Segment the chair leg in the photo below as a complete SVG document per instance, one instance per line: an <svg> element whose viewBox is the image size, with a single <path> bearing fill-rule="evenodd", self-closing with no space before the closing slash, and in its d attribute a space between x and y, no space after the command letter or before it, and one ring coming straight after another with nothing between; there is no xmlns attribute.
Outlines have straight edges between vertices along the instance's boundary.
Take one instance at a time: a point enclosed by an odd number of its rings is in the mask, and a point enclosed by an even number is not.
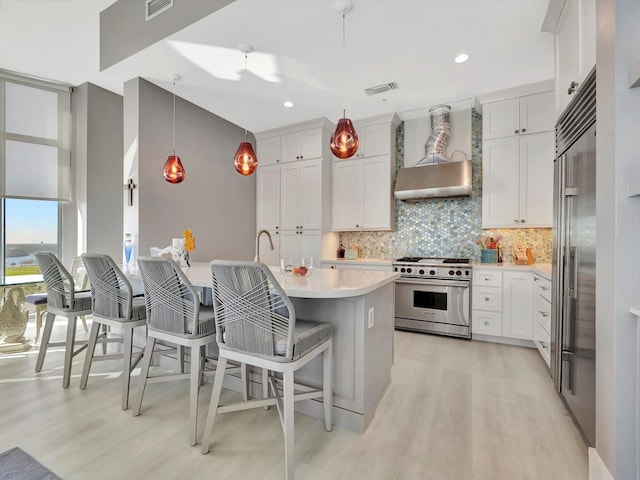
<svg viewBox="0 0 640 480"><path fill-rule="evenodd" d="M177 359L179 368L179 372L182 374L185 373L185 362L184 357L185 347L181 345L177 345ZM193 356L193 352L191 352L192 354ZM192 361L193 363L193 358Z"/></svg>
<svg viewBox="0 0 640 480"><path fill-rule="evenodd" d="M87 325L85 316L84 315L80 317L80 318L82 322L83 326L85 332L89 332Z"/></svg>
<svg viewBox="0 0 640 480"><path fill-rule="evenodd" d="M227 363L227 359L219 355L215 376L214 384L210 403L204 432L203 436L201 453L205 454L209 452L210 442L213 427L217 412Z"/></svg>
<svg viewBox="0 0 640 480"><path fill-rule="evenodd" d="M102 335L105 339L108 338L109 326L110 325L104 324L102 326L102 331L103 335ZM107 351L108 343L109 342L106 341L102 342L102 351L103 355L106 355Z"/></svg>
<svg viewBox="0 0 640 480"><path fill-rule="evenodd" d="M40 335L40 332L42 324L42 317L45 310L43 310L39 307L36 307L35 314L35 325L36 327L35 338L34 342L37 343Z"/></svg>
<svg viewBox="0 0 640 480"><path fill-rule="evenodd" d="M269 370L265 368L262 368L262 398L266 400L269 396ZM269 410L269 406L268 405L264 407L265 410Z"/></svg>
<svg viewBox="0 0 640 480"><path fill-rule="evenodd" d="M133 416L137 416L140 415L142 400L147 381L149 371L152 359L152 356L156 340L154 337L147 337L147 340L143 356L143 362L139 379L135 403L133 412Z"/></svg>
<svg viewBox="0 0 640 480"><path fill-rule="evenodd" d="M86 389L88 379L97 341L97 339L99 334L100 324L94 320L91 330L84 363L80 384L80 389L82 390Z"/></svg>
<svg viewBox="0 0 640 480"><path fill-rule="evenodd" d="M248 368L246 363L241 363L240 369L241 373L242 390L244 402L249 400L249 375Z"/></svg>
<svg viewBox="0 0 640 480"><path fill-rule="evenodd" d="M283 414L284 420L283 425L284 429L285 449L286 480L293 480L295 475L294 446L294 379L292 370L288 370L283 373L283 394L284 410Z"/></svg>
<svg viewBox="0 0 640 480"><path fill-rule="evenodd" d="M198 402L198 394L200 385L201 367L201 360L200 349L195 347L191 347L190 386L190 406L189 410L190 426L190 445L194 447L197 443L197 424Z"/></svg>
<svg viewBox="0 0 640 480"><path fill-rule="evenodd" d="M332 431L332 357L332 342L330 342L328 348L323 353L323 399L324 411L325 427L326 431Z"/></svg>
<svg viewBox="0 0 640 480"><path fill-rule="evenodd" d="M123 358L123 364L122 379L123 383L122 388L122 410L127 410L128 408L129 393L130 387L131 366L132 358L132 349L133 327L126 326L124 333Z"/></svg>
<svg viewBox="0 0 640 480"><path fill-rule="evenodd" d="M44 360L50 339L55 318L56 315L50 312L47 312L43 334L36 363L35 371L40 373Z"/></svg>
<svg viewBox="0 0 640 480"><path fill-rule="evenodd" d="M63 388L69 388L71 371L74 353L74 349L76 329L76 316L73 314L69 314L67 328L67 332L65 350L63 373Z"/></svg>

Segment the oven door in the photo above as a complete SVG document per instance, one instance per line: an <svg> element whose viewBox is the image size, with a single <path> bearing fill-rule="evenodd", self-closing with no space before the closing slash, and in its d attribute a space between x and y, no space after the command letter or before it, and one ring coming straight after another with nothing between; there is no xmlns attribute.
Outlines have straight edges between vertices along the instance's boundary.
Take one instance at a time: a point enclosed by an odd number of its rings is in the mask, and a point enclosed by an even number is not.
<svg viewBox="0 0 640 480"><path fill-rule="evenodd" d="M453 280L415 280L402 278L396 280L396 317L412 320L463 326L469 327L469 300L470 282Z"/></svg>

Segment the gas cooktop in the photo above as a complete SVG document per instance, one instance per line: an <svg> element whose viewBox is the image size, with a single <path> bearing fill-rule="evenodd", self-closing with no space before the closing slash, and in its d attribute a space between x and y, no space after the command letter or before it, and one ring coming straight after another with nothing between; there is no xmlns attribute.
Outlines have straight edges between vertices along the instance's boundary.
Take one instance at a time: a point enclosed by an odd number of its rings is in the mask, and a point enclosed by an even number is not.
<svg viewBox="0 0 640 480"><path fill-rule="evenodd" d="M401 257L394 262L399 263L415 263L432 265L443 264L469 264L469 258L447 258L425 257Z"/></svg>

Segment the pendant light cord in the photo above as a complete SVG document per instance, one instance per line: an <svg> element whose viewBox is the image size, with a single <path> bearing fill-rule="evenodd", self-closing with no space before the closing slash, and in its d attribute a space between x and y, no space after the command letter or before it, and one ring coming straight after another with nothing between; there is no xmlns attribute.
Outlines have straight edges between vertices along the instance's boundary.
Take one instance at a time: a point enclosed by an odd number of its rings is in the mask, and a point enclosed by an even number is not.
<svg viewBox="0 0 640 480"><path fill-rule="evenodd" d="M173 153L175 157L175 109L176 111L175 104L175 78L173 81Z"/></svg>
<svg viewBox="0 0 640 480"><path fill-rule="evenodd" d="M245 119L244 117L245 135L245 143L247 140L247 109L247 92L248 88L245 84L245 90L244 107ZM247 57L248 55L245 51L245 74L246 76L247 68ZM245 82L246 84L246 79Z"/></svg>
<svg viewBox="0 0 640 480"><path fill-rule="evenodd" d="M347 65L346 58L346 37L345 30L346 32L345 23L345 19L346 15L343 10L342 18L343 16L342 29L342 42L343 70L343 118L347 117L346 116L346 69Z"/></svg>

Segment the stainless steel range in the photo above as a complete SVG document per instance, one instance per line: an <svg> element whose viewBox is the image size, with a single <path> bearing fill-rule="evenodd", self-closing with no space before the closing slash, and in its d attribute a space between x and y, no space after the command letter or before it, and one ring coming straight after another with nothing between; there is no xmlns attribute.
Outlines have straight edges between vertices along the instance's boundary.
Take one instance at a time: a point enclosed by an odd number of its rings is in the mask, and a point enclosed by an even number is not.
<svg viewBox="0 0 640 480"><path fill-rule="evenodd" d="M470 302L471 266L468 259L458 258L438 258L404 257L393 262L394 270L402 276L396 281L395 327L399 329L432 333L467 338L471 338L470 319Z"/></svg>

